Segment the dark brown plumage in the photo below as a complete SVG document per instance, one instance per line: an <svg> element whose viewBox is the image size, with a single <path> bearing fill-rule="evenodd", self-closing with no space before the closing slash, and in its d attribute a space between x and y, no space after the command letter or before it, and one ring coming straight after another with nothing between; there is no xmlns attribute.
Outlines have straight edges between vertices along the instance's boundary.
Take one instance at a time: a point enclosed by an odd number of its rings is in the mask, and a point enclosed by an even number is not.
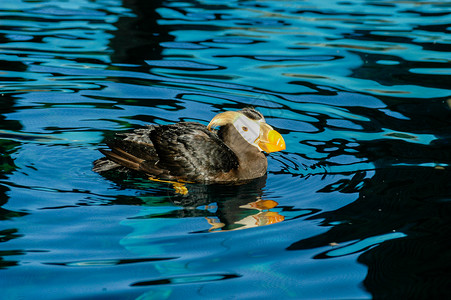
<svg viewBox="0 0 451 300"><path fill-rule="evenodd" d="M231 183L249 180L266 175L267 165L266 155L261 151L271 152L285 149L283 138L266 123L263 116L254 109L247 108L236 112L225 112L214 117L208 126L193 122L182 122L170 125L153 126L137 129L130 133L117 134L115 139L107 143L109 150L100 150L106 157L95 161L93 171L102 172L120 168L133 170L141 172L151 177L166 180L211 183ZM218 131L213 129L219 127Z"/></svg>

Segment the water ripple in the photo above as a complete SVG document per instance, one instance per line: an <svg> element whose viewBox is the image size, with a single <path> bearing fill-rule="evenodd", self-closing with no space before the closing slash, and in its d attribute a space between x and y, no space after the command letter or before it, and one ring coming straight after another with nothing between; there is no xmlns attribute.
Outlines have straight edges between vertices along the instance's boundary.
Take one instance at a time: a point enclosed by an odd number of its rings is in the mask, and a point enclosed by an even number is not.
<svg viewBox="0 0 451 300"><path fill-rule="evenodd" d="M449 230L448 220L450 153L450 23L451 7L448 1L274 1L236 1L221 3L212 1L10 0L0 3L0 222L5 229L0 231L0 267L5 274L4 298L34 298L37 290L51 291L48 297L91 298L212 298L294 298L319 299L339 298L396 297L400 291L412 291L399 297L444 298L443 269ZM246 106L255 106L284 137L288 149L268 156L268 177L238 187L185 184L186 194L180 194L172 183L149 182L146 178L117 174L103 177L91 171L92 161L102 156L96 149L117 132L130 130L146 123L163 124L191 120L207 124L217 112L240 109ZM435 258L419 265L427 257Z"/></svg>

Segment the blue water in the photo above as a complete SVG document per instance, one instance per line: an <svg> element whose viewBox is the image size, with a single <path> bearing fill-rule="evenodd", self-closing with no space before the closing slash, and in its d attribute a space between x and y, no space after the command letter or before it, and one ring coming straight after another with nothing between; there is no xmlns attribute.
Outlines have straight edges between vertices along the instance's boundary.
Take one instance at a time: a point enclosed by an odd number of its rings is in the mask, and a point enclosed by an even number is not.
<svg viewBox="0 0 451 300"><path fill-rule="evenodd" d="M274 298L289 299L444 299L450 296L451 172L451 3L447 1L327 1L323 0L285 1L8 0L0 2L0 299L265 299ZM187 184L188 195L179 194L171 184L121 176L102 176L92 171L92 162L102 156L97 150L111 135L147 124L166 124L181 121L196 121L206 124L216 113L248 106L256 107L285 138L287 150L269 155L268 177L237 187Z"/></svg>

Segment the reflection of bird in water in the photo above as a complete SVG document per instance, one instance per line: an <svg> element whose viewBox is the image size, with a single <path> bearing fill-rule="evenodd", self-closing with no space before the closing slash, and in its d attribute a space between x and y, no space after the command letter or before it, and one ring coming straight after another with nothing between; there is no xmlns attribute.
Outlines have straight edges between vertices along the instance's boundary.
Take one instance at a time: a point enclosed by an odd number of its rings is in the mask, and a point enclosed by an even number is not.
<svg viewBox="0 0 451 300"><path fill-rule="evenodd" d="M99 150L106 156L95 161L93 171L102 172L117 169L126 169L138 171L151 177L163 180L196 182L205 183L237 183L261 177L266 174L267 166L267 159L263 151L268 153L285 149L285 143L281 135L265 122L263 115L250 107L239 111L226 111L215 116L207 126L193 122L182 122L170 125L155 126L151 125L128 133L118 134L114 140L108 143L110 150Z"/></svg>
<svg viewBox="0 0 451 300"><path fill-rule="evenodd" d="M276 208L278 203L272 200L263 200L263 190L266 184L266 175L259 178L245 183L241 185L234 185L232 189L230 185L218 184L214 185L192 184L186 184L189 190L188 194L183 195L175 191L171 192L171 202L184 208L182 210L178 210L179 216L183 218L190 217L203 217L211 226L210 231L219 231L236 230L268 225L280 222L284 220L284 216L280 215Z"/></svg>
<svg viewBox="0 0 451 300"><path fill-rule="evenodd" d="M235 221L231 224L226 224L222 222L219 218L206 218L207 222L212 226L209 231L226 230L238 230L274 224L284 221L285 217L274 211L268 211L273 208L274 208L279 204L275 201L271 200L257 200L257 201L248 203L248 204L239 206L239 208L248 209L248 214L241 219Z"/></svg>
<svg viewBox="0 0 451 300"><path fill-rule="evenodd" d="M268 225L284 221L286 216L284 210L276 201L265 199L264 192L267 177L265 176L236 185L188 183L184 186L190 191L184 195L173 189L173 182L157 182L148 180L147 177L140 177L135 174L131 177L127 173L115 172L103 172L102 176L116 183L122 188L133 189L138 193L134 196L120 196L110 203L117 204L138 205L143 207L143 212L148 212L132 219L144 219L148 222L163 220L199 219L206 220L199 223L211 225L206 231L204 225L192 232L221 231L226 231L243 229L260 226Z"/></svg>

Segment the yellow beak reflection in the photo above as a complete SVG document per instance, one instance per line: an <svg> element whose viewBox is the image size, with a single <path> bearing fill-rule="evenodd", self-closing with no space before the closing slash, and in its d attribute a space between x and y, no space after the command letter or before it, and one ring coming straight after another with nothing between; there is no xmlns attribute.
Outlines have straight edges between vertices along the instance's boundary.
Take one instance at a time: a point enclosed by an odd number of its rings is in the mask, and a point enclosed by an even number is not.
<svg viewBox="0 0 451 300"><path fill-rule="evenodd" d="M219 219L215 217L210 217L206 218L207 222L212 226L209 230L214 232L235 230L239 230L269 225L281 222L285 220L284 216L275 211L269 211L278 205L277 201L269 200L260 200L262 199L243 205L238 207L244 209L249 209L250 212L255 210L255 212L248 215L241 219L237 220L232 223L224 223Z"/></svg>
<svg viewBox="0 0 451 300"><path fill-rule="evenodd" d="M269 125L265 123L261 123L261 135L257 145L264 151L268 153L274 152L281 151L286 149L286 145L284 140L280 133L276 131Z"/></svg>

